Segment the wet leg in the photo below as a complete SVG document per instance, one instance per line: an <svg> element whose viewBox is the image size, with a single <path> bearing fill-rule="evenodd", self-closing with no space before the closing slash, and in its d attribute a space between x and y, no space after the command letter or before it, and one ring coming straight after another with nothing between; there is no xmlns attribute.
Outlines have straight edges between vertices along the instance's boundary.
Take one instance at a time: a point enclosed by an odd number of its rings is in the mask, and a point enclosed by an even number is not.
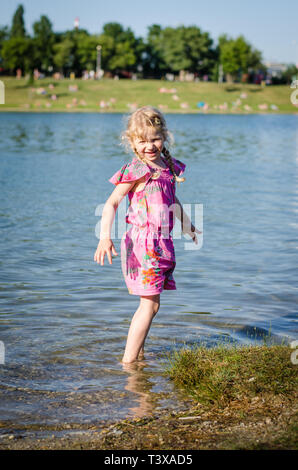
<svg viewBox="0 0 298 470"><path fill-rule="evenodd" d="M160 303L160 294L150 296L140 296L140 304L134 315L129 329L126 346L122 362L127 363L135 361L139 356L141 356L144 350L144 344L153 319L159 309Z"/></svg>

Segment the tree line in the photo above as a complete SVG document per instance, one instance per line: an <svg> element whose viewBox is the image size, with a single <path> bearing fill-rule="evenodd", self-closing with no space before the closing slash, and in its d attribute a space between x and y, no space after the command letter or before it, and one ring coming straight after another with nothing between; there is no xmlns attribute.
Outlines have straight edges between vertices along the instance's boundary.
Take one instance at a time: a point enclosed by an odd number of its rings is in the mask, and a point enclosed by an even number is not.
<svg viewBox="0 0 298 470"><path fill-rule="evenodd" d="M0 67L2 71L14 74L18 68L24 73L32 75L35 68L47 75L57 71L67 77L71 72L82 77L83 71L95 70L98 57L97 46L101 45L101 67L107 76L129 76L133 74L141 78L163 78L168 74L177 75L182 70L202 79L217 81L221 75L228 81L254 81L256 74L266 75L266 68L262 62L262 54L250 44L242 35L234 39L224 34L219 37L216 45L208 32L204 32L196 26L162 27L156 24L149 26L146 38L136 37L133 31L116 22L106 23L99 35L91 34L86 30L77 28L63 32L54 32L51 21L44 14L33 25L33 36L28 35L25 27L23 6L19 5L13 16L11 26L0 26Z"/></svg>

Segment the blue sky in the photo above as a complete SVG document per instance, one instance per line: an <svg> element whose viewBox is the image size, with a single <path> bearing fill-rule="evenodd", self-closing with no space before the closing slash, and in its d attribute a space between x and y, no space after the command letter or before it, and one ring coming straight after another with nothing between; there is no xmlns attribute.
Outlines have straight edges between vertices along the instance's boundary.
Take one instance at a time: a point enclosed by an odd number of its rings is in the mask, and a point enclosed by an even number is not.
<svg viewBox="0 0 298 470"><path fill-rule="evenodd" d="M137 36L146 36L148 26L155 23L163 26L194 25L200 27L202 31L209 33L215 42L220 34L225 33L234 38L241 34L257 49L262 51L264 61L275 61L287 63L298 63L298 36L297 32L298 0L178 0L59 0L11 0L1 4L0 26L10 25L13 14L19 4L23 4L25 11L25 20L27 31L32 32L32 24L44 14L48 16L52 23L54 31L62 31L72 28L75 17L79 17L80 27L86 29L91 33L100 33L103 25L108 22L119 22L125 27L130 27Z"/></svg>

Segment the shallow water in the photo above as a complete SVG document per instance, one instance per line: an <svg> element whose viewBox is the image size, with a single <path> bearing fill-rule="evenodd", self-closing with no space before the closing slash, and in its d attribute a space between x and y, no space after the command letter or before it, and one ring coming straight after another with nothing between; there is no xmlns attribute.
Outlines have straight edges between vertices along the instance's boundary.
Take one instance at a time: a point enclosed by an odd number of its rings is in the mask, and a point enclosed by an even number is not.
<svg viewBox="0 0 298 470"><path fill-rule="evenodd" d="M120 268L120 256L102 268L92 260L97 245L96 228L99 218L95 210L105 202L113 187L107 180L130 158L119 145L119 135L123 127L123 116L116 114L44 114L0 113L1 152L0 171L1 197L0 222L1 231L0 338L5 348L5 359L0 367L0 418L3 423L2 433L12 429L50 429L75 425L82 426L130 416L140 416L165 407L178 408L179 393L162 374L164 354L185 343L214 345L222 338L242 344L263 341L263 336L270 334L273 341L288 342L296 338L298 244L297 240L298 182L298 116L288 115L167 115L167 122L177 141L172 154L187 165L185 176L188 180L177 188L177 194L182 203L203 205L203 243L200 250L185 250L186 239L175 239L177 291L166 291L161 294L161 307L148 336L146 360L136 368L124 369L120 362L131 317L138 305L138 297L128 294ZM116 236L122 226L120 217L117 221ZM120 254L120 239L115 238L116 249Z"/></svg>

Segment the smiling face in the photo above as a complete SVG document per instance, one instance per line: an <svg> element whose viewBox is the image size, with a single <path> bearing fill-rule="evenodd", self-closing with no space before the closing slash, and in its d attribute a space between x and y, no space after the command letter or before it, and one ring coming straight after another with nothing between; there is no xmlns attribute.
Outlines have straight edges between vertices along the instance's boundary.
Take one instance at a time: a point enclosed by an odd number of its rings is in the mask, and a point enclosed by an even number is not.
<svg viewBox="0 0 298 470"><path fill-rule="evenodd" d="M164 142L163 134L153 127L152 128L148 128L144 136L135 137L133 140L133 146L137 154L143 159L149 162L157 162L160 160L160 156L163 148Z"/></svg>

